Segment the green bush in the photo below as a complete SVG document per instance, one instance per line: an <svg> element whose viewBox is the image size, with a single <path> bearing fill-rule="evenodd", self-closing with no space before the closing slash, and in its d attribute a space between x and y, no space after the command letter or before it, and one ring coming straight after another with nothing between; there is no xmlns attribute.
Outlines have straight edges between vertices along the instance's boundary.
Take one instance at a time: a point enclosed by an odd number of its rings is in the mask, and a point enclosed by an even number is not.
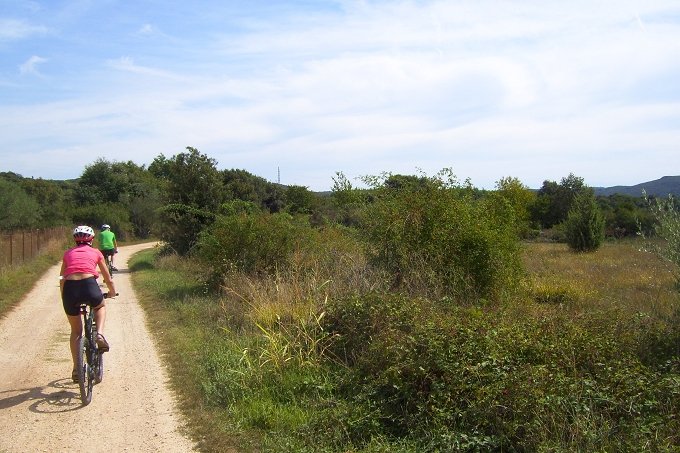
<svg viewBox="0 0 680 453"><path fill-rule="evenodd" d="M213 213L182 204L170 204L159 209L160 225L160 238L177 253L180 255L186 255L192 250L196 243L201 232L214 221L215 217Z"/></svg>
<svg viewBox="0 0 680 453"><path fill-rule="evenodd" d="M680 288L680 211L677 200L671 195L664 199L654 199L652 202L645 194L645 198L649 205L655 222L653 230L655 236L663 240L662 245L652 244L650 246L657 254L674 265L674 269L678 288ZM643 236L645 232L640 232Z"/></svg>
<svg viewBox="0 0 680 453"><path fill-rule="evenodd" d="M277 213L259 212L252 214L245 213L218 217L214 223L201 234L198 245L197 256L211 265L218 276L234 271L249 273L271 273L290 265L292 254L298 244L309 238L311 228L295 221L288 213Z"/></svg>
<svg viewBox="0 0 680 453"><path fill-rule="evenodd" d="M604 218L597 203L592 189L584 189L576 195L572 203L572 206L564 223L563 228L567 239L567 243L572 250L580 252L589 252L597 250L601 245L604 240L605 226Z"/></svg>
<svg viewBox="0 0 680 453"><path fill-rule="evenodd" d="M501 313L434 303L402 296L375 294L334 301L327 306L324 329L337 340L329 351L341 364L337 398L354 403L351 411L338 407L342 414L323 414L332 424L324 425L320 419L316 430L332 438L341 438L358 449L370 440L366 437L384 436L391 439L407 439L420 445L419 451L635 451L645 448L665 450L678 443L680 395L677 385L680 380L677 369L656 370L643 364L634 351L618 340L616 328L603 328L597 315L589 323L566 316L518 317L511 312ZM629 333L634 337L648 338L658 326L640 326Z"/></svg>
<svg viewBox="0 0 680 453"><path fill-rule="evenodd" d="M231 216L241 214L254 214L263 210L256 204L254 202L237 199L238 200L231 200L222 204L219 209L219 214L226 216Z"/></svg>
<svg viewBox="0 0 680 453"><path fill-rule="evenodd" d="M405 178L384 177L366 181L374 186L374 200L365 208L361 228L369 245L368 253L375 264L391 273L396 287L409 289L413 293L429 294L445 293L466 299L499 297L504 291L513 289L521 272L521 266L516 226L512 208L502 197L477 198L472 188L459 185L451 174L445 171L431 178L421 177L418 181Z"/></svg>

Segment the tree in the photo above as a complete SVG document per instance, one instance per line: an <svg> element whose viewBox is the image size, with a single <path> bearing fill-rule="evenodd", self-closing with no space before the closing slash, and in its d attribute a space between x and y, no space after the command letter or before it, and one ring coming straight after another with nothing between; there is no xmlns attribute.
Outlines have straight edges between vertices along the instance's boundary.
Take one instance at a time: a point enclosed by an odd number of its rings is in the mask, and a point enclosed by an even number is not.
<svg viewBox="0 0 680 453"><path fill-rule="evenodd" d="M224 188L225 201L235 200L239 200L252 202L261 205L266 197L268 187L271 183L262 178L252 174L245 170L235 169L221 171Z"/></svg>
<svg viewBox="0 0 680 453"><path fill-rule="evenodd" d="M180 153L167 160L163 155L156 158L150 166L150 171L164 182L166 189L166 205L159 209L159 230L161 238L173 248L178 254L188 254L192 249L202 231L215 220L215 216L224 198L222 177L216 166L217 162L192 147L187 147L187 152Z"/></svg>
<svg viewBox="0 0 680 453"><path fill-rule="evenodd" d="M223 200L223 184L221 176L216 167L217 163L215 159L210 158L206 155L202 154L195 148L187 147L187 152L181 153L174 156L169 160L162 156L157 157L150 166L151 171L167 181L167 201L172 204L182 204L197 209L211 211L216 211Z"/></svg>
<svg viewBox="0 0 680 453"><path fill-rule="evenodd" d="M680 289L680 204L677 199L670 195L666 198L657 198L652 200L648 198L646 193L643 192L644 197L650 208L652 215L656 222L653 229L654 235L663 240L661 243L651 243L647 244L647 248L652 250L657 253L660 257L672 263L675 267L676 286ZM644 237L646 236L643 230L638 233Z"/></svg>
<svg viewBox="0 0 680 453"><path fill-rule="evenodd" d="M0 178L0 230L8 230L30 228L37 226L39 221L39 213L40 207L37 201L31 197L21 188L19 184Z"/></svg>
<svg viewBox="0 0 680 453"><path fill-rule="evenodd" d="M572 250L580 252L589 252L597 250L601 245L604 239L605 221L594 195L594 191L589 188L580 191L573 199L572 206L564 223L564 229L568 245Z"/></svg>
<svg viewBox="0 0 680 453"><path fill-rule="evenodd" d="M96 160L93 164L87 166L80 177L78 182L80 189L77 193L77 198L80 203L88 204L101 203L118 203L130 193L133 189L134 171L143 171L132 162L124 163L111 162L101 158Z"/></svg>
<svg viewBox="0 0 680 453"><path fill-rule="evenodd" d="M190 253L197 242L203 230L214 222L216 217L214 213L199 209L183 204L169 204L159 209L160 223L160 238L168 244L174 251L180 255L185 255Z"/></svg>
<svg viewBox="0 0 680 453"><path fill-rule="evenodd" d="M574 198L586 187L582 178L576 176L570 173L569 175L561 180L559 184L553 181L544 181L541 189L539 189L536 200L531 209L533 219L545 228L550 228L566 220Z"/></svg>
<svg viewBox="0 0 680 453"><path fill-rule="evenodd" d="M119 237L124 237L130 232L137 237L148 237L156 222L156 211L161 205L162 182L154 174L131 161L125 162L110 162L104 159L98 159L92 164L87 166L78 181L79 189L77 193L78 208L74 210L74 215L89 218L88 224L97 225L104 223L110 224ZM106 206L106 211L101 210L101 206Z"/></svg>
<svg viewBox="0 0 680 453"><path fill-rule="evenodd" d="M499 198L477 198L468 185L460 185L449 170L444 170L434 177L400 179L404 184L385 184L385 179L372 177L364 178L366 184L373 187L373 201L363 210L359 232L367 239L369 256L373 262L392 276L394 286L409 291L417 290L437 292L472 301L475 297L494 298L516 285L521 269L518 240L512 211L507 202L496 203Z"/></svg>
<svg viewBox="0 0 680 453"><path fill-rule="evenodd" d="M529 234L531 217L530 208L535 202L536 198L536 194L523 184L518 178L512 177L506 177L499 180L496 184L496 194L506 200L512 208L515 215L518 229L520 236L525 237Z"/></svg>
<svg viewBox="0 0 680 453"><path fill-rule="evenodd" d="M46 227L50 227L60 225L71 224L70 216L72 189L73 183L60 182L41 179L25 178L20 181L20 185L30 197L34 199L39 205L39 226Z"/></svg>
<svg viewBox="0 0 680 453"><path fill-rule="evenodd" d="M647 202L643 197L635 197L623 194L613 194L606 196L598 196L597 199L605 219L605 235L620 238L626 236L635 236L638 232L640 226L645 233L651 232L655 222Z"/></svg>
<svg viewBox="0 0 680 453"><path fill-rule="evenodd" d="M336 175L333 179L333 185L331 189L331 196L332 206L329 207L329 217L335 221L346 226L358 227L360 220L360 211L365 207L368 196L366 189L359 189L355 188L346 176L341 172L336 172Z"/></svg>
<svg viewBox="0 0 680 453"><path fill-rule="evenodd" d="M313 192L309 191L307 187L294 185L286 187L285 197L286 203L286 210L291 214L311 214L315 207L316 202L316 198Z"/></svg>

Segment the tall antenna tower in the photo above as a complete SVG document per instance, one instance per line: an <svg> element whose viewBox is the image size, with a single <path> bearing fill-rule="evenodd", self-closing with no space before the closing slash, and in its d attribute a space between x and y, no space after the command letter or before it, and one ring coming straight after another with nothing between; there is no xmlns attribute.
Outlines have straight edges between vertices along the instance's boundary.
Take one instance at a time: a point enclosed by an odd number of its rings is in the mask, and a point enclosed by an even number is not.
<svg viewBox="0 0 680 453"><path fill-rule="evenodd" d="M277 167L277 184L280 184L280 167Z"/></svg>

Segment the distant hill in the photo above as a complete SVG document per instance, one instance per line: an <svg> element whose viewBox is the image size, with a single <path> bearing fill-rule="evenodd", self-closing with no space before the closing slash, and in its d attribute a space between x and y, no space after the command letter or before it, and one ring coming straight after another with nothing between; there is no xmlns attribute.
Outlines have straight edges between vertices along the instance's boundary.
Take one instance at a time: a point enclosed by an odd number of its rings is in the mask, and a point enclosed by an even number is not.
<svg viewBox="0 0 680 453"><path fill-rule="evenodd" d="M648 195L653 195L659 197L664 197L669 195L680 196L680 176L665 176L661 178L653 181L641 183L633 186L593 187L596 195L601 196L607 196L615 194L629 195L635 197L641 197L643 188Z"/></svg>

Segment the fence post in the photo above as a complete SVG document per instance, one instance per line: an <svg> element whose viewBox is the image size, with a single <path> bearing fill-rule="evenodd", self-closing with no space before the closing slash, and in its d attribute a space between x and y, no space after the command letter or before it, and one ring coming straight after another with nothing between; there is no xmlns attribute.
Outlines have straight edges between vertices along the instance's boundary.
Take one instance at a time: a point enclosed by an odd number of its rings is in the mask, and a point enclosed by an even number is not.
<svg viewBox="0 0 680 453"><path fill-rule="evenodd" d="M55 240L61 240L68 231L68 227L61 226L51 228L16 231L0 231L0 269L6 267L10 267L28 262L40 254L41 251ZM41 233L46 236L41 238Z"/></svg>

